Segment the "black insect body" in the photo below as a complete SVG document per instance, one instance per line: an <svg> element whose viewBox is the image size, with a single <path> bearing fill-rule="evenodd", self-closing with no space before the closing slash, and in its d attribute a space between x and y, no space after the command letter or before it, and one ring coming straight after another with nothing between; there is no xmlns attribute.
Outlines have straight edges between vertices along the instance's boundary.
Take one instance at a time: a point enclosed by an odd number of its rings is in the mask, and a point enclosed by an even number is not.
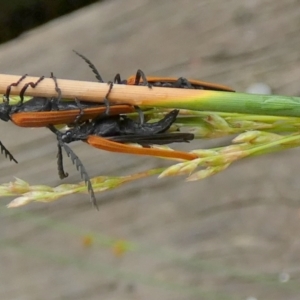
<svg viewBox="0 0 300 300"><path fill-rule="evenodd" d="M78 125L63 133L58 130L53 126L49 126L50 130L56 134L58 141L58 168L61 175L65 174L63 166L63 161L61 148L64 148L67 153L75 163L78 170L80 170L81 177L85 180L93 204L97 207L97 204L93 189L88 175L84 167L77 156L73 153L69 155L71 149L65 144L80 140L89 142L89 137L94 136L99 137L99 139L107 138L112 141L119 143L137 143L148 148L152 144L159 144L163 145L175 142L188 142L194 138L194 134L184 133L166 133L166 132L174 122L180 110L173 110L160 121L153 123L146 123L142 124L122 115L112 116L103 116L79 125ZM123 146L120 144L120 150Z"/></svg>
<svg viewBox="0 0 300 300"><path fill-rule="evenodd" d="M85 123L70 130L62 134L62 140L67 143L78 140L82 140L86 139L90 135L95 135L103 137L110 137L132 135L136 135L147 136L165 132L169 129L176 119L176 118L180 110L173 110L168 114L161 120L155 123L146 123L142 124L131 119L125 116L119 115L100 118L87 123Z"/></svg>
<svg viewBox="0 0 300 300"><path fill-rule="evenodd" d="M40 119L44 118L42 122L47 123L47 120L44 116L35 114L33 113L56 111L69 111L74 110L79 111L74 119L75 124L84 113L85 109L101 108L106 107L104 103L103 104L99 103L81 102L77 100L71 101L61 101L61 93L59 89L58 90L59 94L57 98L34 97L24 103L24 94L26 89L30 86L34 87L45 77L41 77L35 84L31 82L26 84L23 88L20 93L20 102L14 105L10 105L9 97L10 91L12 86L18 85L27 75L23 75L19 81L8 86L5 95L3 99L4 102L0 104L0 119L5 122L12 121L17 124L16 120L19 118L19 113L31 113L34 120ZM11 160L17 163L16 159L13 156L5 146L0 141L0 149L1 153ZM27 127L36 127L32 121ZM55 83L57 89L57 83L54 77Z"/></svg>

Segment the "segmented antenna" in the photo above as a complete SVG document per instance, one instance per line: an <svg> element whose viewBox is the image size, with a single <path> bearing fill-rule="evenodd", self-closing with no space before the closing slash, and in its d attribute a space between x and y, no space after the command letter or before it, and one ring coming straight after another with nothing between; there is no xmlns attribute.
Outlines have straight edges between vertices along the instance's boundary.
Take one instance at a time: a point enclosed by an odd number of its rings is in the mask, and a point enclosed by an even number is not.
<svg viewBox="0 0 300 300"><path fill-rule="evenodd" d="M97 202L91 182L88 174L84 166L79 158L72 150L72 149L63 142L62 142L60 138L58 138L58 142L61 148L62 147L63 147L68 157L70 157L70 158L72 162L75 166L77 170L78 171L79 171L81 177L84 181L87 187L88 192L92 203L96 208L98 211L99 209Z"/></svg>
<svg viewBox="0 0 300 300"><path fill-rule="evenodd" d="M93 190L91 191L92 186L89 180L89 178L85 169L83 165L79 159L75 154L61 139L61 134L53 125L49 125L49 129L56 134L58 142L57 164L58 170L58 174L61 180L67 177L68 177L68 173L64 171L63 160L62 147L63 147L69 157L71 157L72 163L76 163L75 165L78 171L80 166L80 172L81 178L83 178L84 179L91 197L92 203L96 206L95 201L96 203L96 201ZM53 73L51 71L51 77L53 80L55 84L55 89L58 94L57 101L56 105L61 99L61 90L58 85L57 80ZM76 117L75 122L78 122L83 113L83 110L80 104L79 100L75 99L75 101L77 104L80 111L79 115ZM58 110L58 105L57 108Z"/></svg>
<svg viewBox="0 0 300 300"><path fill-rule="evenodd" d="M95 75L97 80L102 83L104 83L104 81L98 71L95 66L91 61L81 54L74 50L73 51L73 52L83 59L89 66L92 70Z"/></svg>
<svg viewBox="0 0 300 300"><path fill-rule="evenodd" d="M4 154L6 158L8 157L10 161L14 161L15 163L19 163L18 162L14 157L9 151L2 143L0 140L0 148L1 154Z"/></svg>
<svg viewBox="0 0 300 300"><path fill-rule="evenodd" d="M73 51L73 52L82 58L89 66L92 70L95 75L96 75L96 79L101 83L104 83L104 81L93 63L91 61L81 54L74 50ZM110 104L108 98L107 98L112 89L113 85L113 82L108 82L108 83L110 86L108 92L104 98L103 101L106 108L105 115L109 115Z"/></svg>
<svg viewBox="0 0 300 300"><path fill-rule="evenodd" d="M118 72L114 78L113 82L109 81L108 83L110 86L108 91L106 95L103 100L104 103L106 108L105 115L109 116L110 103L109 102L108 97L113 87L114 82L115 83L120 84L126 84L128 80L123 80L122 81L121 76ZM89 66L92 70L99 82L104 83L103 79L102 78L94 64L91 61L81 54L74 50L73 51L73 52L82 58ZM143 81L143 85L150 87L148 88L152 88L152 85L148 82L146 77L143 71L139 69L136 74L135 85L139 85L141 77ZM140 123L143 124L144 122L144 115L142 111L138 106L134 106L139 115Z"/></svg>
<svg viewBox="0 0 300 300"><path fill-rule="evenodd" d="M63 142L61 138L61 132L58 130L52 125L48 126L48 127L52 132L56 134L58 143L58 150L59 148L58 157L58 163L59 175L62 176L66 175L63 168L62 163L62 155L61 148L65 148L64 149L67 155L71 160L73 164L79 172L81 177L84 181L87 187L88 193L89 193L92 204L99 210L99 209L90 178L83 164L79 158L73 151L70 147ZM61 163L59 166L59 162Z"/></svg>

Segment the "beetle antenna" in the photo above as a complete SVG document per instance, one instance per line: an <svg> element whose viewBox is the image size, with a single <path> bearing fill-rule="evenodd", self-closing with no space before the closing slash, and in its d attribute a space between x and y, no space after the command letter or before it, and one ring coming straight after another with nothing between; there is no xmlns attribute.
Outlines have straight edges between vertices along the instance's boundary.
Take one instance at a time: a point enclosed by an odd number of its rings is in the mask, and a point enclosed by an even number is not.
<svg viewBox="0 0 300 300"><path fill-rule="evenodd" d="M89 66L92 70L95 75L97 80L102 83L104 83L104 81L101 76L100 74L93 63L91 61L81 54L74 50L73 51L73 52L83 59Z"/></svg>
<svg viewBox="0 0 300 300"><path fill-rule="evenodd" d="M92 204L99 210L93 188L88 174L83 164L79 158L68 145L62 141L60 131L56 129L52 124L48 128L54 133L56 134L58 143L58 150L59 148L58 157L58 161L59 175L65 176L66 174L64 171L62 164L62 155L61 148L65 148L64 149L67 155L71 160L73 164L79 172L81 177L84 181L91 199ZM61 162L61 165L59 165L59 162Z"/></svg>
<svg viewBox="0 0 300 300"><path fill-rule="evenodd" d="M1 154L4 154L6 158L8 157L10 161L14 161L15 163L19 163L18 162L14 157L9 151L2 143L0 140L0 148Z"/></svg>
<svg viewBox="0 0 300 300"><path fill-rule="evenodd" d="M68 157L70 157L70 158L72 162L75 166L77 170L78 171L79 171L81 177L84 181L87 187L88 192L90 196L92 204L99 210L93 188L88 174L84 166L78 156L74 153L72 149L59 139L58 139L60 146L63 147Z"/></svg>

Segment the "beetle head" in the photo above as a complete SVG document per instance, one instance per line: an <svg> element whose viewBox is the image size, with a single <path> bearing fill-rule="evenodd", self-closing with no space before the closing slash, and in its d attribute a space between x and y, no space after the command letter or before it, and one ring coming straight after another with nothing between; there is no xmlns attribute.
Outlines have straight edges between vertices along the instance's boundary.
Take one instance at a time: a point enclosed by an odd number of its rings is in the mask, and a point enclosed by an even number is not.
<svg viewBox="0 0 300 300"><path fill-rule="evenodd" d="M0 104L0 119L7 122L8 120L9 122L10 118L11 107L7 102L3 102L5 103Z"/></svg>

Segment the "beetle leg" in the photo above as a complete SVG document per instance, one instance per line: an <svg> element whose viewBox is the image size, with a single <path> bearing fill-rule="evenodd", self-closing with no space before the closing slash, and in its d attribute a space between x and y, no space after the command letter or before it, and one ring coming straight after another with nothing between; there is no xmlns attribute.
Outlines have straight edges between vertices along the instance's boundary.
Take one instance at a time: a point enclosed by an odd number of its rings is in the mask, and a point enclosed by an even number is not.
<svg viewBox="0 0 300 300"><path fill-rule="evenodd" d="M24 96L25 92L30 85L33 88L35 88L39 83L40 82L44 79L44 76L41 76L35 83L33 82L26 83L23 87L20 92L20 101L18 105L18 106L22 106L22 105L24 101Z"/></svg>
<svg viewBox="0 0 300 300"><path fill-rule="evenodd" d="M52 98L51 101L52 105L50 106L52 106L52 110L57 110L57 111L59 110L58 107L60 100L61 102L62 94L61 89L59 87L57 81L57 79L51 71L51 76L50 76L53 80L55 84L55 91L57 92L57 96L56 98Z"/></svg>
<svg viewBox="0 0 300 300"><path fill-rule="evenodd" d="M184 88L193 89L193 87L191 83L185 78L184 77L180 77L174 84L174 87L177 88Z"/></svg>
<svg viewBox="0 0 300 300"><path fill-rule="evenodd" d="M9 103L9 98L11 90L11 87L15 86L14 87L18 86L20 82L24 80L28 75L29 74L26 74L22 76L17 82L13 83L8 86L4 95L5 96L3 96L7 103Z"/></svg>
<svg viewBox="0 0 300 300"><path fill-rule="evenodd" d="M64 179L64 178L68 177L68 173L64 171L63 161L62 146L61 148L60 143L57 144L58 148L57 159L58 172L60 179Z"/></svg>
<svg viewBox="0 0 300 300"><path fill-rule="evenodd" d="M152 86L148 81L146 77L144 72L142 70L138 69L137 71L134 85L140 85L141 79L143 80L142 85L147 86L150 88L152 88Z"/></svg>

